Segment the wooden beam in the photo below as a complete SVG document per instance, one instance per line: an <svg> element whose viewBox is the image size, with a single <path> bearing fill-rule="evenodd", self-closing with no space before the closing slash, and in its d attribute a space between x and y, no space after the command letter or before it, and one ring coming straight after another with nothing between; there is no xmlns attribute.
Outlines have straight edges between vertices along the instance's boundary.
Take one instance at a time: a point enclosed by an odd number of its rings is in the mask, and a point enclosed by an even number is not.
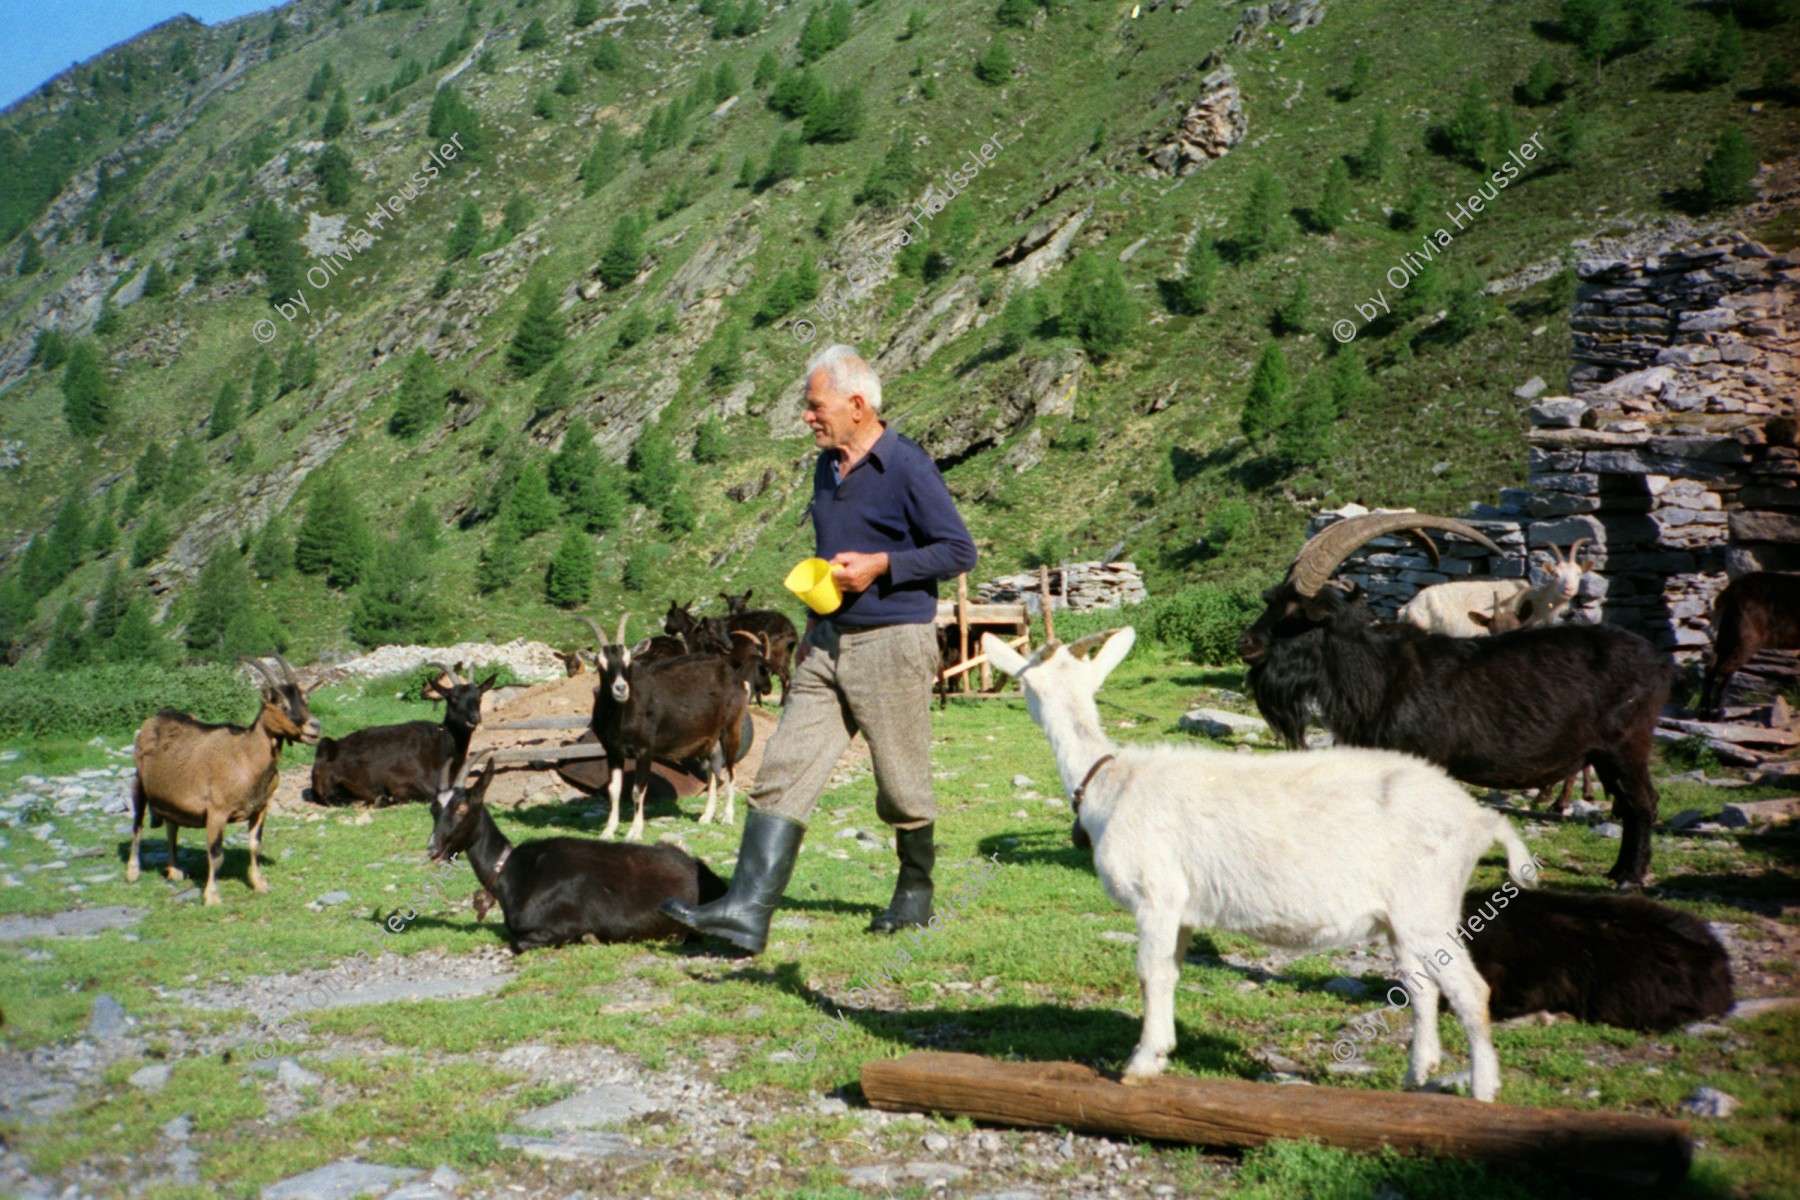
<svg viewBox="0 0 1800 1200"><path fill-rule="evenodd" d="M577 730L589 728L591 721L591 716L547 716L504 722L489 722L482 724L481 729L494 731L509 730Z"/></svg>
<svg viewBox="0 0 1800 1200"><path fill-rule="evenodd" d="M1520 1107L1442 1095L1165 1076L1131 1088L1080 1064L1004 1062L959 1053L915 1052L899 1058L866 1062L860 1074L863 1093L873 1107L893 1111L927 1111L1017 1126L1070 1128L1078 1131L1231 1148L1254 1147L1278 1138L1315 1138L1329 1146L1368 1152L1386 1145L1405 1153L1426 1153L1510 1165L1524 1163L1601 1184L1614 1195L1670 1188L1686 1175L1693 1151L1686 1122L1631 1114Z"/></svg>
<svg viewBox="0 0 1800 1200"><path fill-rule="evenodd" d="M967 660L955 666L945 669L942 673L944 678L948 679L965 673L974 668L988 663L988 656L984 653ZM1028 647L1029 641L1028 637L1023 635L1009 640L1007 644L1016 649L1024 642ZM985 688L982 690L987 691L992 689Z"/></svg>
<svg viewBox="0 0 1800 1200"><path fill-rule="evenodd" d="M969 610L966 573L960 573L957 578L956 615L959 643L959 662L967 662L970 657L970 645ZM963 691L969 689L965 676Z"/></svg>
<svg viewBox="0 0 1800 1200"><path fill-rule="evenodd" d="M1029 623L1029 613L1023 603L986 603L976 601L967 604L968 620L972 626L986 626L1001 625L1023 630ZM947 626L958 623L957 604L954 600L940 600L935 623Z"/></svg>
<svg viewBox="0 0 1800 1200"><path fill-rule="evenodd" d="M472 756L473 768L478 770L482 762L490 758L496 765L511 765L523 763L548 763L605 758L605 753L598 742L556 746L499 748Z"/></svg>
<svg viewBox="0 0 1800 1200"><path fill-rule="evenodd" d="M1052 600L1050 590L1047 564L1040 564L1039 588L1041 611L1045 629L1046 641L1054 640L1055 636L1052 611Z"/></svg>

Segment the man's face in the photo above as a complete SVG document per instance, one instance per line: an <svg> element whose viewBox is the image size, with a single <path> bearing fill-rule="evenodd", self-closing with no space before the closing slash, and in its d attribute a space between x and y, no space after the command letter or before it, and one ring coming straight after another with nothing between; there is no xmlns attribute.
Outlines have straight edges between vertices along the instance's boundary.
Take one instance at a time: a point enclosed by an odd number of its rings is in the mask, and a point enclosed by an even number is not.
<svg viewBox="0 0 1800 1200"><path fill-rule="evenodd" d="M814 434L816 448L823 450L838 449L853 444L853 436L869 412L857 394L846 395L835 390L830 383L828 372L822 368L810 375L807 384L802 420Z"/></svg>

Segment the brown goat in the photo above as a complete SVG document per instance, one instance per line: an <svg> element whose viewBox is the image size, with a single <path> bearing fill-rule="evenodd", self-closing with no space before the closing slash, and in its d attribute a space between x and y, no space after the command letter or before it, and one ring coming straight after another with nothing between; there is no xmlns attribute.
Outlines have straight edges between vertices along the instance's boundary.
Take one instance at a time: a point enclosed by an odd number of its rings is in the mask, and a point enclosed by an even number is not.
<svg viewBox="0 0 1800 1200"><path fill-rule="evenodd" d="M204 723L185 713L165 709L144 722L134 741L133 828L126 878L134 883L139 875L139 843L146 811L152 813L152 824L166 824L168 845L167 879L184 879L177 862L178 828L205 828L209 866L203 901L209 905L220 903L215 883L223 857L224 834L229 823L249 822L249 882L255 892L269 891L258 864L262 826L277 783L280 751L287 742L317 743L321 728L308 709L305 693L285 659L276 655L283 674L278 677L259 660L244 659L262 678L260 710L252 726Z"/></svg>
<svg viewBox="0 0 1800 1200"><path fill-rule="evenodd" d="M1716 717L1722 708L1724 691L1732 675L1763 649L1800 649L1800 573L1753 572L1732 581L1715 599L1712 617L1714 639L1712 660L1702 683L1702 704L1705 712Z"/></svg>

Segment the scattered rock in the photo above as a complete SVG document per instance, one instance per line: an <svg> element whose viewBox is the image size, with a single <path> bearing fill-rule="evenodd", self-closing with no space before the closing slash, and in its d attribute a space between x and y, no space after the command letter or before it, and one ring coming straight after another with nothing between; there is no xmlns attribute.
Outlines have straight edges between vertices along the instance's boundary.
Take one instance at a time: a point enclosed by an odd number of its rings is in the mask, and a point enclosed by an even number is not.
<svg viewBox="0 0 1800 1200"><path fill-rule="evenodd" d="M261 1189L261 1200L351 1200L369 1193L385 1194L395 1187L416 1178L422 1172L413 1168L393 1168L347 1159L287 1179Z"/></svg>
<svg viewBox="0 0 1800 1200"><path fill-rule="evenodd" d="M301 1067L297 1061L290 1056L284 1056L277 1064L275 1078L280 1085L294 1090L317 1086L323 1082L320 1076Z"/></svg>
<svg viewBox="0 0 1800 1200"><path fill-rule="evenodd" d="M1189 711L1180 718L1178 724L1183 730L1215 738L1239 737L1243 738L1258 737L1268 732L1269 727L1261 718L1234 713L1224 710L1205 708L1197 708Z"/></svg>
<svg viewBox="0 0 1800 1200"><path fill-rule="evenodd" d="M99 994L95 998L87 1028L88 1035L100 1041L107 1041L124 1036L133 1022L116 999L106 994Z"/></svg>
<svg viewBox="0 0 1800 1200"><path fill-rule="evenodd" d="M1528 380L1513 391L1513 397L1528 401L1534 400L1545 391L1547 385L1542 377L1534 375Z"/></svg>
<svg viewBox="0 0 1800 1200"><path fill-rule="evenodd" d="M1730 1094L1708 1086L1700 1086L1679 1104L1679 1110L1694 1116L1712 1119L1729 1119L1741 1102Z"/></svg>
<svg viewBox="0 0 1800 1200"><path fill-rule="evenodd" d="M1622 837L1622 828L1620 824L1613 822L1603 822L1592 827L1590 832L1596 836L1608 839L1618 839Z"/></svg>
<svg viewBox="0 0 1800 1200"><path fill-rule="evenodd" d="M656 1102L640 1091L623 1085L609 1085L582 1092L550 1105L524 1114L515 1122L522 1128L547 1131L559 1131L596 1128L625 1121L636 1115L657 1108Z"/></svg>
<svg viewBox="0 0 1800 1200"><path fill-rule="evenodd" d="M166 1064L154 1064L141 1068L128 1078L131 1085L141 1090L153 1093L161 1091L170 1078L171 1068Z"/></svg>
<svg viewBox="0 0 1800 1200"><path fill-rule="evenodd" d="M508 1134L499 1135L497 1140L501 1146L519 1150L529 1157L554 1161L580 1161L599 1158L637 1155L643 1153L633 1146L629 1138L619 1134L584 1131L569 1131L556 1138L548 1138Z"/></svg>

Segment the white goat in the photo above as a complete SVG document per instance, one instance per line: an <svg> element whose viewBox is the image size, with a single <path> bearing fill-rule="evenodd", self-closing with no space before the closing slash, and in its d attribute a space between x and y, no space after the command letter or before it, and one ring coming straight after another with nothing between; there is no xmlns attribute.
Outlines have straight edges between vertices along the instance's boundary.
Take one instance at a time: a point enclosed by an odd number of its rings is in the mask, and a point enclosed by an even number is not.
<svg viewBox="0 0 1800 1200"><path fill-rule="evenodd" d="M1297 949L1337 948L1385 932L1416 1005L1407 1084L1416 1088L1430 1077L1441 1057L1436 1015L1440 987L1468 1034L1475 1098L1492 1101L1499 1089L1499 1066L1488 1028L1487 987L1458 937L1463 891L1480 856L1497 839L1505 845L1511 878L1523 886L1536 874L1527 848L1505 818L1482 807L1437 767L1400 753L1365 748L1249 756L1177 745L1117 747L1104 735L1093 696L1133 644L1135 632L1127 627L1064 645L1051 640L1027 660L991 634L982 639L988 661L1019 680L1033 718L1044 729L1077 817L1077 834L1091 839L1098 876L1110 898L1133 913L1138 929L1137 968L1146 1009L1141 1038L1123 1072L1126 1084L1158 1076L1175 1044L1174 988L1193 928L1242 932L1267 943Z"/></svg>
<svg viewBox="0 0 1800 1200"><path fill-rule="evenodd" d="M1426 631L1461 637L1483 636L1505 630L1475 616L1477 612L1494 618L1509 610L1518 618L1516 628L1553 624L1578 594L1582 575L1590 570L1576 560L1581 546L1590 539L1578 538L1565 555L1556 546L1549 547L1546 579L1535 586L1527 579L1495 579L1461 580L1433 585L1420 590L1399 612L1399 618Z"/></svg>

